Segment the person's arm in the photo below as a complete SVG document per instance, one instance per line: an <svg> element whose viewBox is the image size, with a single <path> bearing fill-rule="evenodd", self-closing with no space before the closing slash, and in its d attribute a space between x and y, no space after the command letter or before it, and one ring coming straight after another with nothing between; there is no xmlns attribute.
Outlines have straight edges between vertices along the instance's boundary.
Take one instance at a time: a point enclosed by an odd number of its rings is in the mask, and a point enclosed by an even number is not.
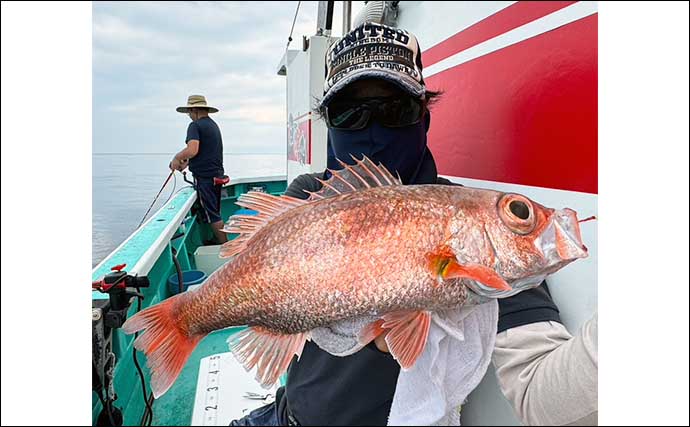
<svg viewBox="0 0 690 427"><path fill-rule="evenodd" d="M200 141L198 125L192 121L188 128L186 140L186 147L175 155L170 163L170 169L183 170L187 165L188 160L194 157L198 154Z"/></svg>
<svg viewBox="0 0 690 427"><path fill-rule="evenodd" d="M598 411L597 374L598 370L597 347L597 314L580 329L576 336L572 337L562 324L554 321L544 321L519 325L500 332L497 336L493 359L499 384L503 393L511 403L524 425L598 425Z"/></svg>
<svg viewBox="0 0 690 427"><path fill-rule="evenodd" d="M175 155L174 159L184 162L194 157L198 154L199 146L199 140L194 139L187 141L187 146L182 150Z"/></svg>

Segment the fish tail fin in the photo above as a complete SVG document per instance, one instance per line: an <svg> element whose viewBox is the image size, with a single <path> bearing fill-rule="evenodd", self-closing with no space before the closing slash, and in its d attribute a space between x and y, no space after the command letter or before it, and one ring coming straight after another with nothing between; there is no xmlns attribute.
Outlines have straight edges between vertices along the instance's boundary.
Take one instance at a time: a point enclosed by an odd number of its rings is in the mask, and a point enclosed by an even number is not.
<svg viewBox="0 0 690 427"><path fill-rule="evenodd" d="M134 347L147 355L147 364L151 372L151 388L155 398L162 396L172 385L180 373L197 344L206 335L191 335L173 318L175 303L178 298L185 296L185 293L165 300L136 314L125 322L122 328L125 333L130 334L141 331L145 331L134 341Z"/></svg>

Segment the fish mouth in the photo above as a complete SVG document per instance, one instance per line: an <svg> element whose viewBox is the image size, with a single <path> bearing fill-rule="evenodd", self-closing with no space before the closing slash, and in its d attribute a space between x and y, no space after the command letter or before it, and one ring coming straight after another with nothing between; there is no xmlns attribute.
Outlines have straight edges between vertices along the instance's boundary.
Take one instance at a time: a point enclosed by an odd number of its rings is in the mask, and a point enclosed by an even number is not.
<svg viewBox="0 0 690 427"><path fill-rule="evenodd" d="M553 213L549 224L535 241L535 246L549 262L549 264L565 262L569 262L578 259L588 257L588 248L583 244L576 212L567 208L566 209L558 210Z"/></svg>
<svg viewBox="0 0 690 427"><path fill-rule="evenodd" d="M588 257L588 248L583 244L576 212L567 208L555 212L554 224L556 228L556 246L558 254L562 260L573 260Z"/></svg>

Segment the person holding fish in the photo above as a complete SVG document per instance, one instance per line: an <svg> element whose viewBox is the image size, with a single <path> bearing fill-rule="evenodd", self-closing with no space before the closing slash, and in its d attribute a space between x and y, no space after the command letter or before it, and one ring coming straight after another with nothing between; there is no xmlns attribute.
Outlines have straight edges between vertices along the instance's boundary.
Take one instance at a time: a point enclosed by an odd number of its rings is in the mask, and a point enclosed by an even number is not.
<svg viewBox="0 0 690 427"><path fill-rule="evenodd" d="M230 425L387 425L399 375L423 359L430 332L444 311L465 307L498 305L495 363L501 386L524 421L535 424L596 422L596 391L590 392L596 378L596 320L573 339L560 324L559 314L544 281L545 276L586 255L575 211L549 209L521 195L454 185L439 176L426 140L431 120L429 106L439 94L426 89L422 75L421 51L413 33L368 22L352 30L327 50L325 91L318 109L328 127L328 170L295 178L282 197L252 192L241 195L236 204L259 212L258 216L233 215L224 230L240 235L223 246L220 255L234 258L210 276L202 287L170 298L131 317L123 326L125 333L143 332L133 344L147 356L154 396L159 397L171 387L198 342L213 331L235 325L250 326L229 339L230 349L247 370L256 369L256 379L264 386L272 386L287 371L287 385L279 389L275 402L256 410ZM342 350L333 345L342 330L355 331L353 346ZM570 381L575 373L584 381Z"/></svg>
<svg viewBox="0 0 690 427"><path fill-rule="evenodd" d="M326 87L318 112L328 126L329 146L328 168L336 170L342 168L336 158L352 164L351 154L359 157L363 154L376 163L381 163L391 171L396 171L404 184L451 184L448 180L438 177L434 160L426 140L431 120L428 106L438 99L439 93L428 90L424 85L420 49L414 36L408 32L381 26L379 34L372 37L370 28L358 27L328 49ZM313 342L307 342L298 361L293 361L288 371L287 384L276 403L257 410L251 415L230 425L250 425L255 422L263 423L317 425L386 425L401 365L390 355L385 333L378 336L364 349L347 357L332 356ZM542 286L499 300L500 312L495 362L498 366L499 380L505 394L511 399L524 422L532 424L550 424L552 420L564 424L578 420L588 423L596 419L596 392L593 399L577 399L578 393L572 393L573 402L550 407L557 415L541 409L535 401L526 412L519 404L529 388L542 390L540 395L550 395L555 389L544 385L551 379L536 371L534 360L546 359L553 374L565 371L582 373L582 369L596 370L596 366L586 362L597 357L584 343L596 336L596 321L582 328L587 339L573 340L561 323L558 311L544 282ZM285 194L297 198L307 198L309 192L318 192L331 173L301 175L292 182ZM392 62L366 58L374 46L394 55ZM562 359L579 354L588 356L570 358L577 366L565 367ZM592 377L584 379L583 389L592 390ZM345 66L356 61L361 58L360 66ZM563 406L570 407L575 415L569 415Z"/></svg>

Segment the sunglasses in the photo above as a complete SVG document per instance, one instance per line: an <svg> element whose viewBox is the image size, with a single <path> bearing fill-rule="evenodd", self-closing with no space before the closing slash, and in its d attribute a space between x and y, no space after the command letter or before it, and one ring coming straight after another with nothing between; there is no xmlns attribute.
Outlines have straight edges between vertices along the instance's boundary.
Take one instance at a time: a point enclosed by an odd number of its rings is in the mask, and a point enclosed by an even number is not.
<svg viewBox="0 0 690 427"><path fill-rule="evenodd" d="M354 100L332 101L326 108L325 117L328 127L336 129L349 130L357 130L365 128L373 117L384 127L403 127L419 123L424 113L424 109L421 100L407 96L388 97L368 98Z"/></svg>

